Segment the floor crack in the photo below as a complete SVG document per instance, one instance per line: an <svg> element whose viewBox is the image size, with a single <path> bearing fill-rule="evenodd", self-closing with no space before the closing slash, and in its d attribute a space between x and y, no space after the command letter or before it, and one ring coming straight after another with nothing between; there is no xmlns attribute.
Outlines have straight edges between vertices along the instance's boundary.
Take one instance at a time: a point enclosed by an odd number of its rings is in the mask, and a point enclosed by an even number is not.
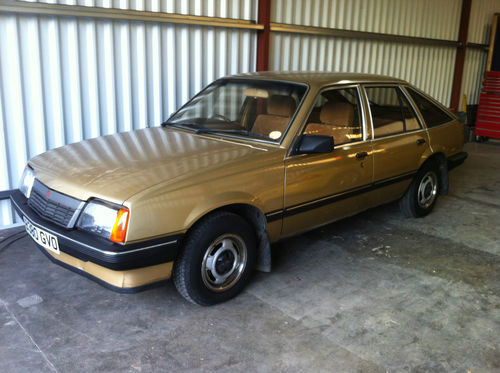
<svg viewBox="0 0 500 373"><path fill-rule="evenodd" d="M1 299L0 300L0 304L2 304L5 309L16 323L24 332L29 339L36 348L37 350L42 356L49 367L52 371L58 373L58 371L54 365L48 358L46 354L42 351L38 345L34 340L32 337L20 322L15 315L9 308L6 302Z"/></svg>

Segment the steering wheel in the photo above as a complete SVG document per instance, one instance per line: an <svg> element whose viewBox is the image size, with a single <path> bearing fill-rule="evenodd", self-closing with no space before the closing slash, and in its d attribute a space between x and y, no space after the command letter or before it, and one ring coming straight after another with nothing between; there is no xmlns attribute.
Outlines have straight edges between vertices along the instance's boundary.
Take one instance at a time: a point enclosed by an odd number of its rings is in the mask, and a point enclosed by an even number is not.
<svg viewBox="0 0 500 373"><path fill-rule="evenodd" d="M212 118L216 118L224 120L226 122L232 123L234 121L230 119L229 118L221 114L217 113L213 115Z"/></svg>

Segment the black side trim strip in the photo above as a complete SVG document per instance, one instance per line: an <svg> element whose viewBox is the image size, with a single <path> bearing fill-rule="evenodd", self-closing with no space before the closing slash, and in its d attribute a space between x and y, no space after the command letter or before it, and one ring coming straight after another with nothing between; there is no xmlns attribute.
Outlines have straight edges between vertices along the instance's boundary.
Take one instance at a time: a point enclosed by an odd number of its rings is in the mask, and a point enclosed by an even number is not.
<svg viewBox="0 0 500 373"><path fill-rule="evenodd" d="M282 219L283 217L283 210L276 210L265 214L268 223L271 222Z"/></svg>
<svg viewBox="0 0 500 373"><path fill-rule="evenodd" d="M340 193L325 196L318 199L287 207L283 210L276 210L266 214L267 221L270 222L286 217L301 213L321 207L349 198L384 187L409 179L413 178L417 171L413 171L408 173L400 175L396 177L379 181Z"/></svg>

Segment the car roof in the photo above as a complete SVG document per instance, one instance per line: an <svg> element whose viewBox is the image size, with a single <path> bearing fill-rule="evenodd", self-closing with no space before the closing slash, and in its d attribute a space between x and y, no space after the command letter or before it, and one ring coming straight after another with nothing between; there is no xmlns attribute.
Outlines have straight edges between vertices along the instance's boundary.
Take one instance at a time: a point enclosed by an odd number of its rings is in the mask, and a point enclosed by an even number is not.
<svg viewBox="0 0 500 373"><path fill-rule="evenodd" d="M408 84L406 81L388 76L370 74L350 73L337 73L329 72L307 71L265 71L261 72L255 72L235 75L224 77L227 78L243 78L288 81L303 83L313 85L321 86L329 84L341 84L364 83L387 83Z"/></svg>

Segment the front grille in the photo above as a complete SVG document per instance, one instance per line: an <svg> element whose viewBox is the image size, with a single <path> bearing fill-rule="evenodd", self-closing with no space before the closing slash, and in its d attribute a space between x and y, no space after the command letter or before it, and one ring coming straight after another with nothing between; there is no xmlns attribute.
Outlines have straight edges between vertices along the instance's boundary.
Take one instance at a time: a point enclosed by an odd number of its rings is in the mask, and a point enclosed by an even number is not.
<svg viewBox="0 0 500 373"><path fill-rule="evenodd" d="M35 180L30 196L28 200L28 205L40 216L56 224L70 229L74 223L73 217L81 205L81 201L51 190L47 187L37 180Z"/></svg>

